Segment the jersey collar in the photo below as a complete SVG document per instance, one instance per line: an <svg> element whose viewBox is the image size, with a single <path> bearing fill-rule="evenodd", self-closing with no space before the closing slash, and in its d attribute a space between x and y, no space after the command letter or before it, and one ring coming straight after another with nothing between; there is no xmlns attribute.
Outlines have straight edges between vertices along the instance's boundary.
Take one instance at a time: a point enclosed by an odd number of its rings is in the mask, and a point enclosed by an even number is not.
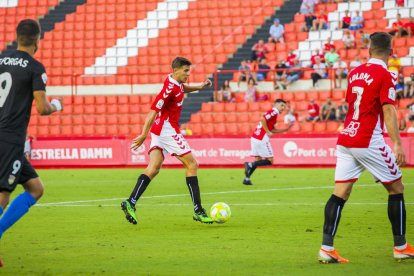
<svg viewBox="0 0 414 276"><path fill-rule="evenodd" d="M275 107L271 108L278 114L280 114L279 110Z"/></svg>
<svg viewBox="0 0 414 276"><path fill-rule="evenodd" d="M177 82L174 78L173 79L171 74L169 75L168 76L169 82L173 83L178 86L181 86L181 84Z"/></svg>
<svg viewBox="0 0 414 276"><path fill-rule="evenodd" d="M368 63L373 64L379 65L385 68L385 69L389 69L388 68L384 61L383 61L379 59L374 58L370 58L368 61Z"/></svg>

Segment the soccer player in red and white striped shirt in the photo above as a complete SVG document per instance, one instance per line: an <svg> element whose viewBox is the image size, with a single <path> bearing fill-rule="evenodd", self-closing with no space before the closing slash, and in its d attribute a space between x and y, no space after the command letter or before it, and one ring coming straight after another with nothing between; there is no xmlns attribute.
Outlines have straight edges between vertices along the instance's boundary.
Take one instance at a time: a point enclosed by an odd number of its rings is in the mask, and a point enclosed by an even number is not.
<svg viewBox="0 0 414 276"><path fill-rule="evenodd" d="M387 70L388 59L392 52L390 34L379 32L371 35L370 58L368 63L361 65L350 72L348 79L348 87L346 99L349 105L349 110L344 123L344 128L339 135L337 145L337 160L335 174L335 189L325 207L325 216L322 246L319 252L319 262L324 263L349 263L346 259L342 258L334 248L334 239L344 205L351 193L353 185L358 179L362 172L366 169L372 174L376 182L381 182L389 194L388 203L388 216L391 223L394 240L394 259L414 258L414 248L407 244L405 237L406 229L406 214L403 195L404 187L402 183L402 174L399 167L405 164L405 155L402 146L398 129L398 124L395 107L396 94L395 85L397 81L397 75ZM386 144L383 136L384 128L384 122L394 146L394 153Z"/></svg>
<svg viewBox="0 0 414 276"><path fill-rule="evenodd" d="M192 218L203 223L212 223L213 221L205 212L201 205L201 201L197 175L198 163L192 154L189 146L180 132L179 125L179 120L182 108L184 98L184 94L199 90L211 85L211 81L208 79L198 86L192 86L185 84L190 74L190 70L191 62L183 57L176 57L172 63L173 73L167 76L161 91L157 96L152 105L143 127L142 133L135 138L131 147L133 150L137 149L142 145L151 130L151 144L149 152L150 158L148 166L139 177L135 187L128 199L121 203L121 207L125 214L128 221L133 224L137 224L135 212L135 204L147 187L152 179L158 174L164 160L164 154L168 153L174 156L181 161L186 170L186 182L192 198L195 213Z"/></svg>

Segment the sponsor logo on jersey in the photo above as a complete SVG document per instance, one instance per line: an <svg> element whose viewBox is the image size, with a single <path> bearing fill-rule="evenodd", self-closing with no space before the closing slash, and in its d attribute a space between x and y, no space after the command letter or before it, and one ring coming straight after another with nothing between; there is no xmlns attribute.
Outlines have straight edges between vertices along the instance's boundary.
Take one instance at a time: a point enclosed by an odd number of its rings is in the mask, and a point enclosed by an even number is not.
<svg viewBox="0 0 414 276"><path fill-rule="evenodd" d="M164 100L163 99L159 99L156 105L157 108L160 109L162 108L164 104Z"/></svg>
<svg viewBox="0 0 414 276"><path fill-rule="evenodd" d="M360 123L358 122L351 121L346 128L341 131L341 134L348 135L351 137L354 137L357 133L360 126Z"/></svg>
<svg viewBox="0 0 414 276"><path fill-rule="evenodd" d="M8 181L9 185L13 185L13 184L15 181L16 177L13 175L9 175Z"/></svg>
<svg viewBox="0 0 414 276"><path fill-rule="evenodd" d="M394 88L389 88L388 95L389 99L393 100L394 102L396 97L396 92Z"/></svg>
<svg viewBox="0 0 414 276"><path fill-rule="evenodd" d="M5 58L0 58L0 65L18 66L20 66L24 68L28 66L29 61L22 58L17 58L3 57Z"/></svg>
<svg viewBox="0 0 414 276"><path fill-rule="evenodd" d="M48 77L47 79L47 74L45 73L44 72L41 76L42 79L45 85L46 85L47 81Z"/></svg>

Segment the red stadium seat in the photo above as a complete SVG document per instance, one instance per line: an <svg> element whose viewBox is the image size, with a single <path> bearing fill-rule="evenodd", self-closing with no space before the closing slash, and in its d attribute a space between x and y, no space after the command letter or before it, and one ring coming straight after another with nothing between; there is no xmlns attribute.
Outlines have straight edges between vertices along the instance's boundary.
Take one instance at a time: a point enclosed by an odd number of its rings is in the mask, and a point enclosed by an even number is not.
<svg viewBox="0 0 414 276"><path fill-rule="evenodd" d="M326 128L326 122L318 122L314 124L314 126L313 131L318 133L322 133L325 132Z"/></svg>
<svg viewBox="0 0 414 276"><path fill-rule="evenodd" d="M314 123L310 122L304 122L301 126L301 132L313 132Z"/></svg>
<svg viewBox="0 0 414 276"><path fill-rule="evenodd" d="M195 114L191 114L190 122L193 123L201 123L201 114L199 113L193 113Z"/></svg>

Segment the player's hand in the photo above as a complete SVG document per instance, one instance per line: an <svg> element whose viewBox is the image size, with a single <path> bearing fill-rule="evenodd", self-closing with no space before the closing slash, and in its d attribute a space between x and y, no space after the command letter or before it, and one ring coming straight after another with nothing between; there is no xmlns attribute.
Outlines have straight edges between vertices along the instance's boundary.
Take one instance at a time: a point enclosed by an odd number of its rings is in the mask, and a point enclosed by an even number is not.
<svg viewBox="0 0 414 276"><path fill-rule="evenodd" d="M52 99L50 103L52 105L55 107L56 111L62 111L63 109L63 103L61 99Z"/></svg>
<svg viewBox="0 0 414 276"><path fill-rule="evenodd" d="M274 134L270 131L265 133L267 134L266 135L269 137L270 137Z"/></svg>
<svg viewBox="0 0 414 276"><path fill-rule="evenodd" d="M404 166L406 163L406 159L405 154L401 145L397 144L395 144L394 147L394 153L396 158L396 162L399 167Z"/></svg>
<svg viewBox="0 0 414 276"><path fill-rule="evenodd" d="M209 87L213 86L212 85L212 84L211 80L207 79L202 83L201 88L202 89L208 86Z"/></svg>
<svg viewBox="0 0 414 276"><path fill-rule="evenodd" d="M133 142L130 148L133 150L136 150L142 145L146 138L146 135L140 134L142 135L140 135L133 139Z"/></svg>

